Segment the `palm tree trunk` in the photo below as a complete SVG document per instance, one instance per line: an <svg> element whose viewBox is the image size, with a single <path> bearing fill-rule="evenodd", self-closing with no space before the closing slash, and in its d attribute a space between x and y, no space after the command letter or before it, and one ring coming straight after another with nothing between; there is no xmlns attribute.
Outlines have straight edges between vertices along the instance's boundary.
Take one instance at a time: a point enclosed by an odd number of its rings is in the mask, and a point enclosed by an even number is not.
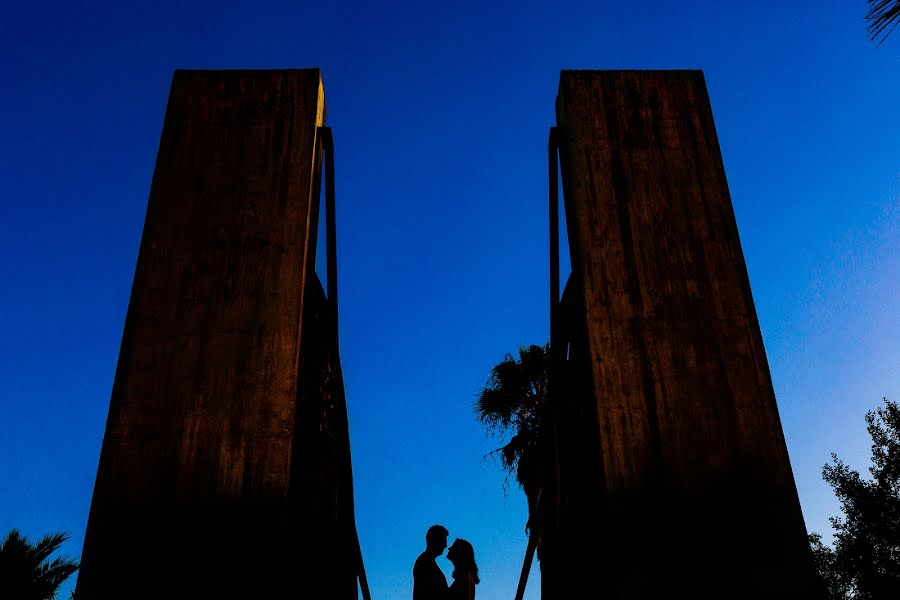
<svg viewBox="0 0 900 600"><path fill-rule="evenodd" d="M522 600L523 598L533 559L537 544L535 531L533 528L528 543L528 544L515 598L515 600Z"/></svg>
<svg viewBox="0 0 900 600"><path fill-rule="evenodd" d="M357 561L357 573L360 589L364 600L371 600L370 592L369 588L359 540L357 531L354 522L354 529L353 533L355 538Z"/></svg>

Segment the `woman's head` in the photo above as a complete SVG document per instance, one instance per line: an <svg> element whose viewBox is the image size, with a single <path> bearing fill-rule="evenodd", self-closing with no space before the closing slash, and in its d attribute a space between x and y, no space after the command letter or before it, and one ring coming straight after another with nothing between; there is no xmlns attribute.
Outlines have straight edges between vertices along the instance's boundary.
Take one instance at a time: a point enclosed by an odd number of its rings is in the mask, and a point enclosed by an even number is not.
<svg viewBox="0 0 900 600"><path fill-rule="evenodd" d="M471 544L467 541L458 537L448 550L447 557L454 565L453 577L455 579L467 573L471 575L476 584L480 582L478 575L478 569L474 557L474 550Z"/></svg>

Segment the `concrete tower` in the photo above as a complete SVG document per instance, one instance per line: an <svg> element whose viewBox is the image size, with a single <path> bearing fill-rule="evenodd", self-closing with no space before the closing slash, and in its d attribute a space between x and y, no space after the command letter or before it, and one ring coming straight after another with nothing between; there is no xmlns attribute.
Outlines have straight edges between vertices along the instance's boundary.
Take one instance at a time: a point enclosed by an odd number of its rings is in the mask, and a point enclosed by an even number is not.
<svg viewBox="0 0 900 600"><path fill-rule="evenodd" d="M553 146L558 147L572 270L561 304L551 308L556 371L547 482L543 502L542 575L544 598L656 599L819 598L822 590L815 574L744 261L704 79L700 71L562 71Z"/></svg>
<svg viewBox="0 0 900 600"><path fill-rule="evenodd" d="M174 74L152 185L107 421L76 592L79 600L189 598L356 598L361 561L354 523L349 441L338 351L333 209L330 220L328 298L314 270L322 156L331 147L320 72L312 69L276 71L179 71ZM328 177L330 203L333 208L333 177Z"/></svg>

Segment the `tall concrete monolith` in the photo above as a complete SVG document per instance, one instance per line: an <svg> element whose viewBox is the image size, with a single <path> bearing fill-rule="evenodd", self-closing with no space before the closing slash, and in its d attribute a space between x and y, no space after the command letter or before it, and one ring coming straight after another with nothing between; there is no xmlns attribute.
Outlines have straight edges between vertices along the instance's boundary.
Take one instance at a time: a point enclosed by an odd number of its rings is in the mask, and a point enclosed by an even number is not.
<svg viewBox="0 0 900 600"><path fill-rule="evenodd" d="M76 592L79 600L190 598L356 598L359 554L354 525L349 440L337 343L336 298L327 298L315 272L320 176L325 128L325 98L318 69L273 71L176 71L172 82L114 382Z"/></svg>
<svg viewBox="0 0 900 600"><path fill-rule="evenodd" d="M556 136L572 267L552 336L557 360L547 483L543 505L542 581L544 598L656 599L821 598L820 582L815 574L743 255L704 79L700 71L562 71L558 95Z"/></svg>

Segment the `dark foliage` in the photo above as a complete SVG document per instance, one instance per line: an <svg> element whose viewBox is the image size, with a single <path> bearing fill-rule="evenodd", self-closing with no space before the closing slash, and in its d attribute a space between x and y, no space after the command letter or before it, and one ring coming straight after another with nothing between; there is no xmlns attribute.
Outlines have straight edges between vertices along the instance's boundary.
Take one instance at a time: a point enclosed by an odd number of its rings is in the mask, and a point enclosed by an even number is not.
<svg viewBox="0 0 900 600"><path fill-rule="evenodd" d="M814 560L820 574L829 593L829 597L835 600L850 598L851 591L849 582L844 577L843 571L839 570L835 551L822 543L820 533L811 533L809 538Z"/></svg>
<svg viewBox="0 0 900 600"><path fill-rule="evenodd" d="M49 534L33 545L18 530L12 529L0 547L0 598L12 600L51 600L56 598L58 587L79 568L78 563L66 557L58 557L49 561L50 556L68 539L68 535L63 533Z"/></svg>
<svg viewBox="0 0 900 600"><path fill-rule="evenodd" d="M833 599L876 600L895 600L900 597L900 405L885 399L885 406L866 413L867 429L872 439L872 466L868 469L872 478L864 479L832 453L833 463L823 467L823 478L832 486L839 501L844 516L830 518L834 532L834 548L823 546L819 534L810 534L810 541L818 567Z"/></svg>
<svg viewBox="0 0 900 600"><path fill-rule="evenodd" d="M524 491L529 504L529 515L533 514L541 488L540 481L541 471L540 462L541 424L547 395L550 361L549 346L532 346L519 348L518 359L510 355L492 369L485 388L480 392L475 404L475 414L492 435L503 438L510 436L507 442L488 456L499 456L500 463L509 475L513 475Z"/></svg>
<svg viewBox="0 0 900 600"><path fill-rule="evenodd" d="M866 16L867 26L867 32L872 40L878 40L879 45L889 36L900 22L900 0L868 0L869 7L869 11Z"/></svg>

